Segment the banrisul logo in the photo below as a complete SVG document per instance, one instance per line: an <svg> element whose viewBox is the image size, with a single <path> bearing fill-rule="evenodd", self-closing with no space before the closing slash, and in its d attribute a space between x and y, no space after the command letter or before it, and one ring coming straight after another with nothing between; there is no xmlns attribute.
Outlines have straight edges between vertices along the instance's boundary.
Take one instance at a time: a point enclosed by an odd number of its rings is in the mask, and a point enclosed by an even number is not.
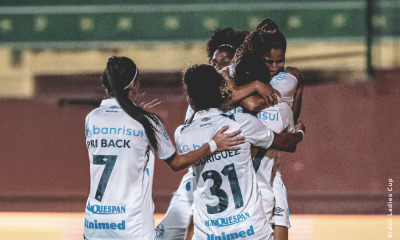
<svg viewBox="0 0 400 240"><path fill-rule="evenodd" d="M140 137L142 138L144 134L144 133L143 129L139 130L139 129L126 128L125 126L119 128L113 127L105 127L97 126L93 125L92 130L92 134L95 135L99 134L110 135L123 135Z"/></svg>
<svg viewBox="0 0 400 240"><path fill-rule="evenodd" d="M259 113L258 114L258 118L261 120L278 121L279 121L279 112L265 113L267 112L261 112Z"/></svg>
<svg viewBox="0 0 400 240"><path fill-rule="evenodd" d="M255 233L252 225L251 224L250 228L245 231L241 231L232 233L228 233L222 232L221 235L218 236L213 234L209 235L208 233L207 238L207 240L231 240L248 237L249 236L253 236Z"/></svg>
<svg viewBox="0 0 400 240"><path fill-rule="evenodd" d="M104 215L109 214L124 214L126 210L126 206L106 206L94 205L90 205L90 201L89 201L87 206L86 209L93 214L100 214Z"/></svg>
<svg viewBox="0 0 400 240"><path fill-rule="evenodd" d="M212 226L215 227L223 227L233 225L244 221L250 218L250 214L247 212L243 214L239 214L234 216L230 216L225 218L221 218L214 220L207 220L205 221L205 225L208 227Z"/></svg>

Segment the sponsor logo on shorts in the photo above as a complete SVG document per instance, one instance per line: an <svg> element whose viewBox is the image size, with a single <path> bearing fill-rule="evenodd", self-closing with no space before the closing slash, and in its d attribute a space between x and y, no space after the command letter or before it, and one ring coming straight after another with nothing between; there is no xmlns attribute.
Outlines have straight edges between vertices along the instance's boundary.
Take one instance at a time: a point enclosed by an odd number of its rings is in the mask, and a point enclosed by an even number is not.
<svg viewBox="0 0 400 240"><path fill-rule="evenodd" d="M280 208L281 207L276 207L274 211L274 215L277 216L282 216L284 215L280 213L284 212L284 209Z"/></svg>
<svg viewBox="0 0 400 240"><path fill-rule="evenodd" d="M126 211L126 206L105 206L95 205L91 205L89 200L87 207L86 205L86 209L93 214L100 214L104 215L109 214L124 214Z"/></svg>
<svg viewBox="0 0 400 240"><path fill-rule="evenodd" d="M108 229L115 230L125 230L125 223L124 219L121 223L115 223L101 222L97 222L97 220L93 220L95 221L93 222L88 221L85 217L85 228L92 229L105 229L110 230Z"/></svg>
<svg viewBox="0 0 400 240"><path fill-rule="evenodd" d="M219 236L212 234L210 235L209 233L207 236L207 240L231 240L248 237L249 236L253 236L255 233L252 225L251 224L250 228L245 231L241 231L232 233L228 233L222 232L220 236Z"/></svg>
<svg viewBox="0 0 400 240"><path fill-rule="evenodd" d="M202 122L206 122L210 120L210 118L206 117L201 120Z"/></svg>
<svg viewBox="0 0 400 240"><path fill-rule="evenodd" d="M121 108L115 105L114 105L109 108L114 109L119 108L117 109Z"/></svg>
<svg viewBox="0 0 400 240"><path fill-rule="evenodd" d="M160 238L161 237L163 236L164 232L164 227L161 223L157 226L156 231L156 237Z"/></svg>
<svg viewBox="0 0 400 240"><path fill-rule="evenodd" d="M205 224L207 227L214 226L219 227L223 227L232 225L243 222L248 219L250 218L250 214L247 212L243 214L239 214L234 216L230 216L225 218L221 218L214 220L207 220L206 219Z"/></svg>

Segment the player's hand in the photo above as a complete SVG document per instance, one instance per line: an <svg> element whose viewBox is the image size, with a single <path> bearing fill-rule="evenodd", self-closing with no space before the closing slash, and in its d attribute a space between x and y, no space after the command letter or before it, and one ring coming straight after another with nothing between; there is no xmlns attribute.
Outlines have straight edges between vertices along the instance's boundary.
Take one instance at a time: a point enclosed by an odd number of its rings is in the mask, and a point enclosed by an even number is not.
<svg viewBox="0 0 400 240"><path fill-rule="evenodd" d="M230 127L228 126L224 126L214 135L212 139L216 142L217 146L217 150L218 152L228 150L238 150L242 149L237 145L243 144L245 141L245 137L243 136L237 136L243 131L239 130L235 131L231 133L224 134L224 132Z"/></svg>
<svg viewBox="0 0 400 240"><path fill-rule="evenodd" d="M300 118L297 120L297 123L295 127L295 132L297 132L298 130L302 130L305 134L305 127L303 123Z"/></svg>
<svg viewBox="0 0 400 240"><path fill-rule="evenodd" d="M281 95L279 91L275 89L269 84L264 83L260 81L257 81L257 91L261 97L265 100L268 106L273 106L277 104L278 104L278 96L281 97Z"/></svg>
<svg viewBox="0 0 400 240"><path fill-rule="evenodd" d="M228 67L224 67L224 68L218 71L218 74L219 72L227 83L230 79L229 67L228 69Z"/></svg>

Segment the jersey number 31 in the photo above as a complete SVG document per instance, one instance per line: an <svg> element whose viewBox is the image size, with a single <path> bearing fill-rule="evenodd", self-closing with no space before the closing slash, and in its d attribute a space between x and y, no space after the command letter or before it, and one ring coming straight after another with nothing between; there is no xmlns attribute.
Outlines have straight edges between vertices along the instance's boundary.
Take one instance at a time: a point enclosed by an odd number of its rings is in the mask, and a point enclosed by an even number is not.
<svg viewBox="0 0 400 240"><path fill-rule="evenodd" d="M202 175L204 181L211 178L214 182L213 186L211 186L210 191L213 196L217 196L219 199L219 203L214 206L206 205L208 214L215 214L220 213L226 210L229 204L229 200L228 196L226 192L220 188L222 184L222 177L217 171L213 170L207 170ZM234 164L229 164L224 167L221 172L223 175L228 176L229 183L231 188L233 197L235 204L236 209L243 207L243 200L235 168Z"/></svg>

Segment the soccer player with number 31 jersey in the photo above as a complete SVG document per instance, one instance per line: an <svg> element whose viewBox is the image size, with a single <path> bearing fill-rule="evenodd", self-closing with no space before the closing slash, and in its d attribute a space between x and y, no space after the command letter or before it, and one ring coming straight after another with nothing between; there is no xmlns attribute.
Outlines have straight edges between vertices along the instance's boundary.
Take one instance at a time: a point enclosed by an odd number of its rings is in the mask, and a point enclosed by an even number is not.
<svg viewBox="0 0 400 240"><path fill-rule="evenodd" d="M250 150L251 145L266 148L273 147L277 149L288 151L294 151L298 142L302 140L303 134L298 132L293 134L276 134L255 117L249 114L240 113L231 115L224 114L218 109L223 100L220 88L224 78L210 65L195 65L187 70L184 77L190 105L197 112L192 123L178 128L175 133L175 139L179 153L183 155L208 142L213 134L224 125L229 125L231 130L242 130L242 135L246 137L246 142L240 146L241 150L218 152L204 157L192 165L194 178L194 198L193 211L194 235L196 239L212 240L245 238L250 239L273 239L271 227L267 220L258 191L257 183ZM296 129L304 130L303 124L299 122Z"/></svg>

